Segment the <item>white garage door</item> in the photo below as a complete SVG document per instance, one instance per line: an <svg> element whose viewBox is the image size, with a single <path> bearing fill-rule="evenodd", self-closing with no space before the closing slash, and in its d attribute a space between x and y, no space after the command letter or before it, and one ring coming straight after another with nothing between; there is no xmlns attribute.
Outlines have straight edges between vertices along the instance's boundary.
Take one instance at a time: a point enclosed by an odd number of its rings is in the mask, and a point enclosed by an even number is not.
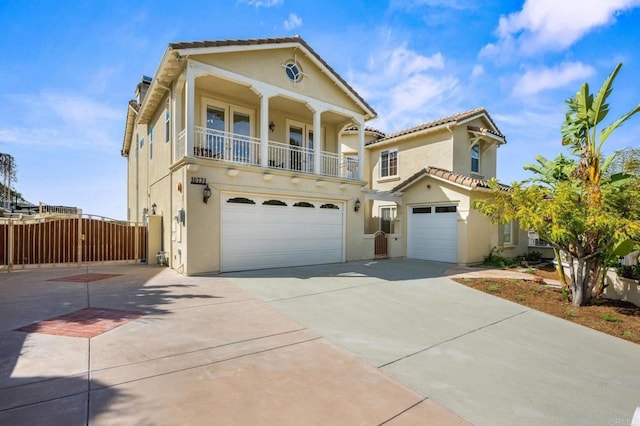
<svg viewBox="0 0 640 426"><path fill-rule="evenodd" d="M456 263L457 261L457 207L453 205L446 206L418 206L408 207L408 238L407 257L411 258Z"/></svg>
<svg viewBox="0 0 640 426"><path fill-rule="evenodd" d="M227 194L222 198L221 215L221 271L234 271L343 262L344 233L343 220L343 203L336 201L332 202L281 198L277 197L270 198L236 194Z"/></svg>

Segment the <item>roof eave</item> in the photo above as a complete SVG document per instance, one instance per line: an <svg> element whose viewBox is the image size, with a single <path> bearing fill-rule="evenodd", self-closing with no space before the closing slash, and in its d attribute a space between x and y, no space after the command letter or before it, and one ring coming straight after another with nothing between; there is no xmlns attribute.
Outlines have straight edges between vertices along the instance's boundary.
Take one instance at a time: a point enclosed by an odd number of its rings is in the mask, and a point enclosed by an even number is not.
<svg viewBox="0 0 640 426"><path fill-rule="evenodd" d="M231 43L227 45L179 48L180 43L169 44L169 49L173 49L176 54L180 56L201 55L206 54L232 52L240 50L248 51L289 48L294 48L303 50L304 54L319 68L326 71L327 76L361 108L364 112L364 117L365 121L371 120L377 117L377 112L327 63L300 37L296 36L291 38L271 39L264 39L265 43L259 42L252 43L246 42L239 42L235 44Z"/></svg>
<svg viewBox="0 0 640 426"><path fill-rule="evenodd" d="M135 117L137 113L132 106L130 102L127 109L127 115L125 123L125 132L123 140L123 145L121 151L121 156L128 157L131 145L132 140Z"/></svg>

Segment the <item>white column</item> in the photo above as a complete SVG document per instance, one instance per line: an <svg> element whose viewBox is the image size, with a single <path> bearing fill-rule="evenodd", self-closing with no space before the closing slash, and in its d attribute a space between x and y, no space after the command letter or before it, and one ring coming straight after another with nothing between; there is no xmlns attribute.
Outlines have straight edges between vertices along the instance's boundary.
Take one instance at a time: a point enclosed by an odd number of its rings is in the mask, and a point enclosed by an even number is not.
<svg viewBox="0 0 640 426"><path fill-rule="evenodd" d="M364 128L365 130L364 120L358 120L358 176L359 180L365 180L365 150L364 145L365 147Z"/></svg>
<svg viewBox="0 0 640 426"><path fill-rule="evenodd" d="M269 167L269 95L263 91L261 94L260 119L260 154L261 166L265 168Z"/></svg>
<svg viewBox="0 0 640 426"><path fill-rule="evenodd" d="M313 136L314 158L314 170L313 168L315 174L321 174L324 172L321 168L321 154L322 150L321 141L322 141L321 134L321 112L319 108L316 108L313 112Z"/></svg>
<svg viewBox="0 0 640 426"><path fill-rule="evenodd" d="M186 107L185 114L185 140L186 156L193 156L194 150L195 104L195 75L190 63L188 63L186 69L186 76L185 89L186 93L185 98L185 103Z"/></svg>
<svg viewBox="0 0 640 426"><path fill-rule="evenodd" d="M170 120L172 127L172 144L174 148L173 161L177 161L177 159L182 158L185 154L185 152L176 152L176 148L178 145L178 140L182 125L183 103L183 98L184 86L183 88L184 79L179 79L174 85L171 94L171 116Z"/></svg>

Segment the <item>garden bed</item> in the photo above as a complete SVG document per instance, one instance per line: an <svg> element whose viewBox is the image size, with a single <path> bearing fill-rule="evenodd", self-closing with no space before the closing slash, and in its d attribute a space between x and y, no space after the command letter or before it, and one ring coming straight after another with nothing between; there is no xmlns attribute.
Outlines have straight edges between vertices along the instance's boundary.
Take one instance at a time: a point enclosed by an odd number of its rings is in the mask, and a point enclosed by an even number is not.
<svg viewBox="0 0 640 426"><path fill-rule="evenodd" d="M640 308L628 302L599 298L594 300L592 304L587 306L576 307L564 299L560 289L526 280L486 278L463 278L454 280L465 285L542 312L633 342L640 344ZM549 279L558 279L557 274L552 268L545 267L534 270L536 276Z"/></svg>

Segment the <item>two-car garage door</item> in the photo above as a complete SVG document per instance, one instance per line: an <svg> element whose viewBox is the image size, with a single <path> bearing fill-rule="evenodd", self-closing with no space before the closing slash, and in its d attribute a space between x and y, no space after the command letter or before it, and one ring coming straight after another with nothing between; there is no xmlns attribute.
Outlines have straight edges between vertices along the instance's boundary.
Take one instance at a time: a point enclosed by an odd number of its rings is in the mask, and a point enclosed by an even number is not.
<svg viewBox="0 0 640 426"><path fill-rule="evenodd" d="M343 262L344 244L343 203L338 201L333 202L258 196L251 196L244 194L225 194L221 201L221 271L234 271Z"/></svg>
<svg viewBox="0 0 640 426"><path fill-rule="evenodd" d="M456 263L457 261L457 224L458 214L456 205L439 205L437 206L411 206L407 207L408 228L407 257L411 258Z"/></svg>

